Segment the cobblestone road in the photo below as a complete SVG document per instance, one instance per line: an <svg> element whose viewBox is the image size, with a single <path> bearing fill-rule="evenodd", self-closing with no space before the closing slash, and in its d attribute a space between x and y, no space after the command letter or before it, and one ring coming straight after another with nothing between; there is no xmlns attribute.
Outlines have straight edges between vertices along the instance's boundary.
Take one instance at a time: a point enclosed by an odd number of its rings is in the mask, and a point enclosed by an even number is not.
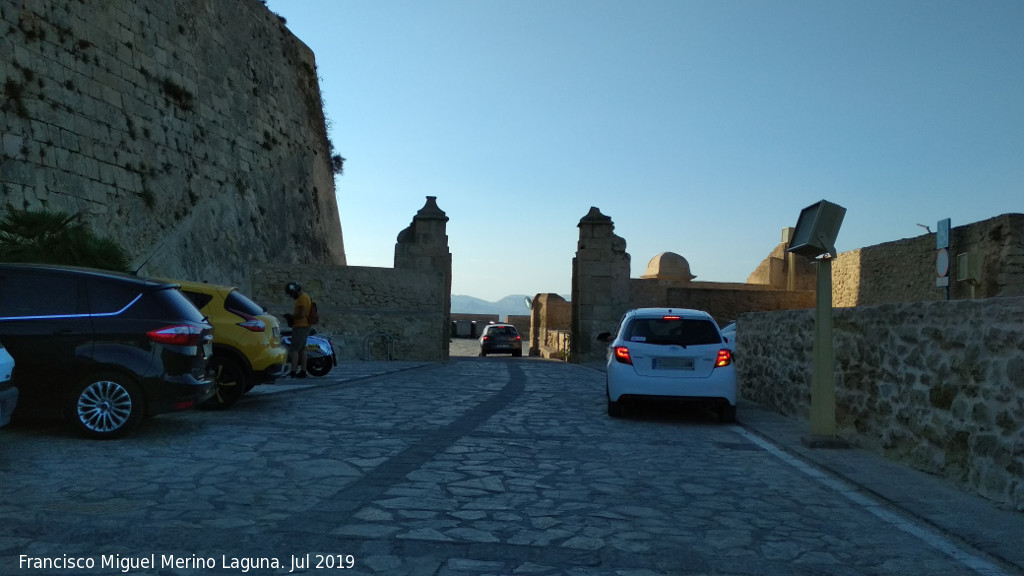
<svg viewBox="0 0 1024 576"><path fill-rule="evenodd" d="M227 412L197 411L151 418L129 439L102 442L79 439L48 423L20 423L0 432L0 574L281 574L540 575L558 574L644 576L661 574L808 575L918 575L1005 574L989 564L971 565L882 515L871 501L842 494L843 487L816 480L757 441L739 425L719 425L712 414L694 410L666 411L655 408L628 419L608 419L604 413L604 374L583 367L527 358L455 358L446 365L387 364L388 374L373 376L373 364L342 367L324 379L263 386ZM46 561L80 565L72 569L40 569Z"/></svg>

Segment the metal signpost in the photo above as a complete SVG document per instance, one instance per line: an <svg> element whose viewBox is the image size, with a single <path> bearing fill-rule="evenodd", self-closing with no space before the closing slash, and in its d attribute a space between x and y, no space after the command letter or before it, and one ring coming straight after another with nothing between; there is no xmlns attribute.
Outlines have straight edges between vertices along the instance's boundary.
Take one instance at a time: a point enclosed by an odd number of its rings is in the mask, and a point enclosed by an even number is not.
<svg viewBox="0 0 1024 576"><path fill-rule="evenodd" d="M950 256L949 252L950 244L950 236L951 218L946 218L937 222L936 242L937 253L936 260L936 273L937 271L936 286L945 288L945 299L950 300L950 280L949 276L950 262Z"/></svg>

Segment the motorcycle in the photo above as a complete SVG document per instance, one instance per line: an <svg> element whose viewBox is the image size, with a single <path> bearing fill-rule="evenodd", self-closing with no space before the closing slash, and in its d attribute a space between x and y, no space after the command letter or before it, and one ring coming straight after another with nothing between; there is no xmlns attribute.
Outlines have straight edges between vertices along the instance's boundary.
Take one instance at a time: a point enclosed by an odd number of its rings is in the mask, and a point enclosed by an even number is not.
<svg viewBox="0 0 1024 576"><path fill-rule="evenodd" d="M327 375L332 367L337 365L337 360L332 341L329 337L319 335L314 328L307 337L306 348L307 361L306 367L309 374L318 377ZM283 329L281 333L283 346L290 349L291 339L291 329Z"/></svg>

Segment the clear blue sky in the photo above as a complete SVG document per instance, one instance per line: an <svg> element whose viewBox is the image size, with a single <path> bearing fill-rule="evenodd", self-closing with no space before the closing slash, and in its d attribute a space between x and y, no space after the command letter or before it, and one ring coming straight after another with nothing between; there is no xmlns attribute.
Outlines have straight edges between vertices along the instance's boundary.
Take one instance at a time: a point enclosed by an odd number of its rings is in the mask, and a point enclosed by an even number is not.
<svg viewBox="0 0 1024 576"><path fill-rule="evenodd" d="M316 55L331 139L348 163L336 182L348 264L391 268L396 237L430 195L447 214L454 292L493 301L512 293L569 292L580 219L594 206L612 218L632 257L632 276L639 277L652 257L668 250L686 256L698 281L743 282L779 241L782 227L794 226L801 209L825 198L848 209L837 243L839 252L920 235L947 216L955 227L1024 209L1024 0L721 0L269 0L268 5Z"/></svg>

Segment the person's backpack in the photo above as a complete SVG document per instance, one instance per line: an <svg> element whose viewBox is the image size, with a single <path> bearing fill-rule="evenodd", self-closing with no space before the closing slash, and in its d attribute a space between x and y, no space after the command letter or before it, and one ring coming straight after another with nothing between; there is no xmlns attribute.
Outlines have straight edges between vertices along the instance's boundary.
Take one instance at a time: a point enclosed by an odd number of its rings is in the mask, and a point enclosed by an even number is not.
<svg viewBox="0 0 1024 576"><path fill-rule="evenodd" d="M311 300L310 310L307 317L308 324L311 326L319 323L319 317L317 305L314 301Z"/></svg>

